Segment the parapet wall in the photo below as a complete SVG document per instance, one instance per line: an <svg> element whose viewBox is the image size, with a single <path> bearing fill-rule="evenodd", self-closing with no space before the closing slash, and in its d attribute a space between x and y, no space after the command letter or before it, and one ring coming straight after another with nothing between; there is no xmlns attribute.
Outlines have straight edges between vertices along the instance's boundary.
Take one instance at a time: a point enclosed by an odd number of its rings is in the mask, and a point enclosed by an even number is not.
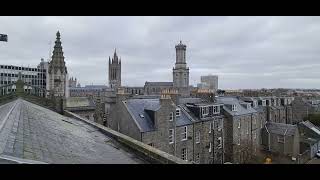
<svg viewBox="0 0 320 180"><path fill-rule="evenodd" d="M116 141L127 148L139 155L144 159L148 161L148 162L162 164L192 164L174 156L162 151L145 144L130 137L113 130L100 124L87 120L83 118L78 115L66 110L64 110L64 115L80 120L97 128L103 133L114 139Z"/></svg>

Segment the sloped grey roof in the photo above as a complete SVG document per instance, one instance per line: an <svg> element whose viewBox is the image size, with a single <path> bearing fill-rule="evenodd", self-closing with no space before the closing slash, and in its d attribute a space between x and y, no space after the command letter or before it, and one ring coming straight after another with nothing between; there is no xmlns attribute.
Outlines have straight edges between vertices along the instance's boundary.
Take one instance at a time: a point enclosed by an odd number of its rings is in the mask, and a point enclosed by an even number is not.
<svg viewBox="0 0 320 180"><path fill-rule="evenodd" d="M179 105L178 107L181 109L180 112L180 116L178 117L176 117L176 126L185 126L191 124L192 124L192 120L188 117L187 112L184 111L183 107Z"/></svg>
<svg viewBox="0 0 320 180"><path fill-rule="evenodd" d="M151 110L152 109L157 109L160 107L160 103L159 99L129 99L125 101L123 101L126 105L127 108L141 132L145 132L154 131L155 129L154 125L151 119L147 113L145 111L146 108ZM140 115L141 114L145 117L141 117Z"/></svg>
<svg viewBox="0 0 320 180"><path fill-rule="evenodd" d="M294 135L296 130L297 130L297 125L295 125L280 123L269 122L266 124L267 130L271 133L281 135L286 135L290 136Z"/></svg>
<svg viewBox="0 0 320 180"><path fill-rule="evenodd" d="M122 101L125 103L128 110L134 119L141 132L146 132L153 131L156 129L155 128L150 116L147 114L145 110L157 111L161 106L160 103L159 99L129 99L125 101ZM176 120L176 126L184 126L192 123L192 122L188 117L186 113L182 110L181 111L180 115ZM140 115L141 113L143 116L142 118Z"/></svg>
<svg viewBox="0 0 320 180"><path fill-rule="evenodd" d="M307 127L319 136L320 136L320 128L316 126L309 121L302 121L301 124L305 125Z"/></svg>
<svg viewBox="0 0 320 180"><path fill-rule="evenodd" d="M218 103L224 104L223 109L228 113L233 116L248 114L255 113L258 112L253 108L248 109L242 106L240 103L245 103L244 101L237 99L239 98L233 97L228 97L225 96L221 97L217 97L216 99ZM236 105L237 111L233 111L226 105L234 105L232 104Z"/></svg>
<svg viewBox="0 0 320 180"><path fill-rule="evenodd" d="M4 124L0 129L0 163L2 158L13 160L13 162L34 163L38 164L38 162L54 164L116 164L139 163L138 156L128 150L118 143L113 143L117 140L110 136L99 131L97 127L91 125L73 118L67 117L45 108L21 99L19 99L0 106L0 124Z"/></svg>
<svg viewBox="0 0 320 180"><path fill-rule="evenodd" d="M173 86L173 82L146 82L145 85L154 86Z"/></svg>
<svg viewBox="0 0 320 180"><path fill-rule="evenodd" d="M195 103L199 103L206 102L206 100L199 98L179 98L179 104Z"/></svg>

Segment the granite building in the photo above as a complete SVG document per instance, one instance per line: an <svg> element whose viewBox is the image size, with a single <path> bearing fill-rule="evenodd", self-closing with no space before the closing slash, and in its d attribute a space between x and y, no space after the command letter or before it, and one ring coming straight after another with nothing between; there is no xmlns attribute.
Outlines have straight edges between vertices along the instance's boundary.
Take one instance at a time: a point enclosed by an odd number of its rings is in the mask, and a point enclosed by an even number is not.
<svg viewBox="0 0 320 180"><path fill-rule="evenodd" d="M109 59L109 87L116 90L117 88L121 86L121 59L119 59L117 55L116 50L115 51L111 61L110 56Z"/></svg>
<svg viewBox="0 0 320 180"><path fill-rule="evenodd" d="M50 95L53 96L65 97L69 97L69 90L68 79L69 81L68 74L67 67L66 67L62 48L60 39L60 34L59 30L56 34L56 39L52 57L52 59L49 63L48 71L49 75L49 85Z"/></svg>
<svg viewBox="0 0 320 180"><path fill-rule="evenodd" d="M140 141L176 156L184 160L202 164L207 163L223 163L223 122L224 116L219 112L223 105L212 101L207 101L200 98L180 98L177 90L163 90L159 98L151 97L132 96L123 90L118 92L117 97L116 104L111 107L111 117L108 122L109 127Z"/></svg>
<svg viewBox="0 0 320 180"><path fill-rule="evenodd" d="M206 76L201 76L201 83L198 85L202 86L198 88L207 88L214 91L215 93L218 89L218 76L216 75L208 75Z"/></svg>
<svg viewBox="0 0 320 180"><path fill-rule="evenodd" d="M189 95L189 68L187 67L186 58L186 45L182 44L181 40L179 44L175 46L176 52L176 61L175 66L173 69L173 87L177 88L180 94L187 96Z"/></svg>
<svg viewBox="0 0 320 180"><path fill-rule="evenodd" d="M224 144L224 162L241 163L247 163L254 157L258 155L260 148L260 132L262 128L265 123L265 119L260 116L261 114L249 103L243 101L236 97L217 97L217 102L223 104L223 113L225 116L224 127L223 125L225 139Z"/></svg>

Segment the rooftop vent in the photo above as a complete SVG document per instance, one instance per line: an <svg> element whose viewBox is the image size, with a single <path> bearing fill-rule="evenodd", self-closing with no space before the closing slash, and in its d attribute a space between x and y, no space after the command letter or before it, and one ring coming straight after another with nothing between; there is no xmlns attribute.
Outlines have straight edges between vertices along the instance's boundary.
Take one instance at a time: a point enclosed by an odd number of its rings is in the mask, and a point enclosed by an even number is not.
<svg viewBox="0 0 320 180"><path fill-rule="evenodd" d="M143 114L139 114L140 117L143 118L144 118L144 115Z"/></svg>

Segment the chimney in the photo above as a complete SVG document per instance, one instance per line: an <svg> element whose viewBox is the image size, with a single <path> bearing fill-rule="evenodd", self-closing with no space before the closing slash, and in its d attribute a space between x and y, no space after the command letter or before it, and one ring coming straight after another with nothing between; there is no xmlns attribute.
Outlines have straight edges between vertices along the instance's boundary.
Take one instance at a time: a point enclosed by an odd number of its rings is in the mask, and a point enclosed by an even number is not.
<svg viewBox="0 0 320 180"><path fill-rule="evenodd" d="M178 105L180 94L179 96L178 90L174 89L165 89L161 91L161 95L160 102L161 100L164 101L168 99L170 99L174 104Z"/></svg>
<svg viewBox="0 0 320 180"><path fill-rule="evenodd" d="M127 99L130 98L131 94L130 93L126 93L124 88L120 87L117 89L116 96L116 102L119 102Z"/></svg>

